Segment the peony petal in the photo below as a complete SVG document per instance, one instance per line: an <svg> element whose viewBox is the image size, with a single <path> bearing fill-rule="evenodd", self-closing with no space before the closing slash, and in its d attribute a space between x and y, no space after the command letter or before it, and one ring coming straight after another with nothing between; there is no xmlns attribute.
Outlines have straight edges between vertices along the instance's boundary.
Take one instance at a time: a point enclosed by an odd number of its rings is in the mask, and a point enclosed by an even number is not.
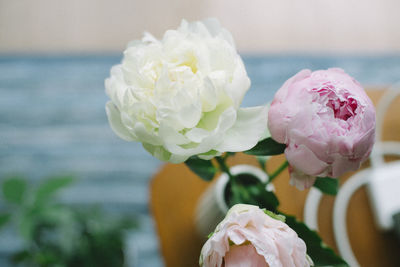
<svg viewBox="0 0 400 267"><path fill-rule="evenodd" d="M179 145L187 144L190 143L190 140L180 133L178 132L167 124L163 122L162 122L159 128L158 134L159 138L163 140L163 142L168 143L173 143Z"/></svg>
<svg viewBox="0 0 400 267"><path fill-rule="evenodd" d="M257 106L259 107L243 108L239 109L237 114L237 118L235 123L232 128L227 131L223 140L215 149L219 151L227 151L232 152L245 151L253 147L264 137L267 127L267 120L268 106Z"/></svg>
<svg viewBox="0 0 400 267"><path fill-rule="evenodd" d="M189 128L189 129L194 127L197 125L201 118L202 113L200 105L192 104L193 105L188 105L184 107L179 111L178 115L181 123L185 128Z"/></svg>
<svg viewBox="0 0 400 267"><path fill-rule="evenodd" d="M158 98L159 97L166 95L165 96L169 97L168 94L173 83L172 82L169 77L168 69L165 65L162 69L159 77L155 84L155 92Z"/></svg>
<svg viewBox="0 0 400 267"><path fill-rule="evenodd" d="M106 104L106 112L110 126L117 136L124 140L129 141L136 141L136 140L135 136L131 134L127 128L123 125L121 119L121 115L119 111L114 104L110 101Z"/></svg>
<svg viewBox="0 0 400 267"><path fill-rule="evenodd" d="M292 169L290 172L290 184L296 187L300 190L303 190L309 188L315 183L316 177L316 176L309 175L295 169Z"/></svg>
<svg viewBox="0 0 400 267"><path fill-rule="evenodd" d="M224 257L225 261L225 267L250 267L248 266L255 267L269 267L265 260L263 256L259 255L253 246L250 244L248 245L243 245L239 246L235 245L231 246L230 249Z"/></svg>
<svg viewBox="0 0 400 267"><path fill-rule="evenodd" d="M360 168L361 162L359 159L353 160L350 159L342 156L343 155L337 154L332 165L332 172L330 176L330 177L335 178L337 178L349 171L355 171Z"/></svg>
<svg viewBox="0 0 400 267"><path fill-rule="evenodd" d="M146 143L144 143L142 144L146 151L147 151L155 157L162 161L167 161L170 159L171 155L172 154L167 151L161 146L156 146Z"/></svg>
<svg viewBox="0 0 400 267"><path fill-rule="evenodd" d="M287 117L285 112L280 106L280 104L275 104L274 101L273 101L269 110L268 117L268 128L270 132L273 139L279 143L285 143L287 139L287 124L289 123L290 119L291 118Z"/></svg>
<svg viewBox="0 0 400 267"><path fill-rule="evenodd" d="M111 76L105 80L105 82L106 94L110 97L112 101L117 107L117 108L121 108L124 100L125 91L126 91L128 87L125 83L123 79L123 74L122 72L121 65L115 65L117 66L113 66L110 72Z"/></svg>
<svg viewBox="0 0 400 267"><path fill-rule="evenodd" d="M295 83L301 81L306 78L310 76L312 72L308 69L303 69L285 82L282 86L276 93L274 97L274 100L278 100L276 101L281 102L285 101L286 97L287 97L289 92L289 88Z"/></svg>
<svg viewBox="0 0 400 267"><path fill-rule="evenodd" d="M372 127L362 135L358 136L358 140L354 141L353 149L354 157L356 158L360 158L364 160L368 157L372 149L371 143L372 144L373 144L375 139L375 125Z"/></svg>
<svg viewBox="0 0 400 267"><path fill-rule="evenodd" d="M209 133L208 137L202 140L202 143L196 144L192 147L191 146L187 147L179 146L173 143L166 143L165 148L172 153L177 155L188 156L201 154L206 153L214 149L218 144L223 137L223 135L227 130L227 129L231 128L234 123L236 119L236 113L232 107L225 110L221 115L218 120L217 125L213 131Z"/></svg>
<svg viewBox="0 0 400 267"><path fill-rule="evenodd" d="M236 204L232 208L231 207L227 213L228 216L232 214L232 213L241 214L239 213L244 213L249 211L253 211L259 209L259 207L253 205L243 204Z"/></svg>
<svg viewBox="0 0 400 267"><path fill-rule="evenodd" d="M293 168L310 175L315 176L320 175L329 165L325 162L320 160L316 156L306 145L302 144L297 145L295 144L290 144L285 150L285 154L287 159L289 163Z"/></svg>
<svg viewBox="0 0 400 267"><path fill-rule="evenodd" d="M240 105L246 92L247 92L250 87L251 82L247 75L243 62L239 56L238 56L237 60L237 64L233 74L233 79L231 84L229 84L226 92L232 99L234 103L235 108L239 108Z"/></svg>
<svg viewBox="0 0 400 267"><path fill-rule="evenodd" d="M182 163L186 161L189 157L190 156L182 155L171 154L171 156L168 161L169 162L173 163L174 164Z"/></svg>
<svg viewBox="0 0 400 267"><path fill-rule="evenodd" d="M302 131L298 129L292 129L290 132L289 137L290 141L296 144L304 144L315 154L317 158L325 162L327 162L330 158L328 154L325 152L330 151L330 147L329 146L326 142L326 138L321 137L321 135L325 132L323 131L315 131L312 136L309 136L305 134L306 130ZM337 150L337 145L335 147Z"/></svg>
<svg viewBox="0 0 400 267"><path fill-rule="evenodd" d="M214 110L216 107L218 99L217 94L217 90L209 77L204 78L204 85L203 89L200 93L200 94L202 101L202 111L204 112L208 112Z"/></svg>
<svg viewBox="0 0 400 267"><path fill-rule="evenodd" d="M152 145L162 145L162 140L157 136L148 132L144 124L140 122L138 122L134 125L133 130L133 131L139 140L140 140L144 143L148 143Z"/></svg>
<svg viewBox="0 0 400 267"><path fill-rule="evenodd" d="M194 128L190 130L184 135L193 142L199 143L205 138L209 136L210 134L210 132L204 129L200 128Z"/></svg>
<svg viewBox="0 0 400 267"><path fill-rule="evenodd" d="M197 156L201 159L206 160L210 160L215 157L222 155L222 153L214 150L212 150L208 152L203 154L200 154Z"/></svg>
<svg viewBox="0 0 400 267"><path fill-rule="evenodd" d="M158 121L161 122L167 123L177 131L179 131L185 128L192 128L196 126L201 118L202 113L200 101L194 101L190 95L186 92L184 90L180 90L171 101L162 99L163 105L158 106L156 116ZM168 95L165 97L170 98Z"/></svg>

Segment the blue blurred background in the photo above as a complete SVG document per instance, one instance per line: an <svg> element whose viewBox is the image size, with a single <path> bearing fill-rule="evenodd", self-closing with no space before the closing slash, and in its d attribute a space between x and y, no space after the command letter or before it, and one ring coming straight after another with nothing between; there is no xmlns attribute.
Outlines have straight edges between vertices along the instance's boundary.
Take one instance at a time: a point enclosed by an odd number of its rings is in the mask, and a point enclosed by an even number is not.
<svg viewBox="0 0 400 267"><path fill-rule="evenodd" d="M144 29L159 35L168 28L175 28L183 17L189 20L212 16L219 18L224 26L232 31L253 85L244 100L243 106L260 105L271 100L275 91L290 77L303 68L324 69L331 67L340 67L361 82L366 88L379 89L385 88L400 79L400 32L398 28L400 20L396 13L399 9L399 2L394 0L376 1L335 1L335 5L319 1L311 1L307 4L297 4L292 1L257 1L244 7L240 1L162 1L154 0L143 3L136 1L71 1L67 2L43 0L33 2L0 0L0 178L13 173L23 174L34 184L51 175L71 174L79 179L74 185L61 192L60 201L75 206L99 204L107 210L123 214L137 215L138 227L127 234L128 266L163 266L153 222L148 207L148 183L162 163L146 153L139 143L126 143L115 136L108 125L104 107L107 100L104 90L104 79L108 77L111 66L121 61L122 51L129 40L140 38ZM7 266L7 257L22 246L22 240L11 230L0 231L0 266ZM347 10L352 7L359 7L360 12L356 14Z"/></svg>

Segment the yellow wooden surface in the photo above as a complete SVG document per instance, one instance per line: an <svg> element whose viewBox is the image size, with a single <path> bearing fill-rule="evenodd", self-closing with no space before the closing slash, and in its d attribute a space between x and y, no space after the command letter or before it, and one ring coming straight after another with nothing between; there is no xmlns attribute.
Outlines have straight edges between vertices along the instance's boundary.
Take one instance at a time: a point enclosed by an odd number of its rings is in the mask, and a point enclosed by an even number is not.
<svg viewBox="0 0 400 267"><path fill-rule="evenodd" d="M151 197L150 202L150 207L156 222L156 226L160 242L161 251L167 267L183 267L198 266L198 257L205 238L197 236L194 226L194 213L198 198L210 184L203 181L195 175L183 164L165 164L152 180L150 188ZM391 267L400 266L400 245L392 234L379 232L375 227L366 190L362 188L354 194L349 206L347 220L349 236L353 250L362 267ZM289 178L288 172L284 171L274 182L276 193L280 201L280 211L295 215L301 220L305 201L308 190L300 191L288 184ZM319 210L319 221L320 233L325 243L336 249L336 245L333 237L332 220L332 215L334 196L323 196ZM384 140L400 140L400 120L398 116L400 112L400 100L396 100L389 111L388 116L385 120ZM258 165L253 157L241 154L237 154L228 161L228 165L245 164ZM268 163L268 171L270 172L277 168L284 159L283 154L272 158ZM370 98L376 103L381 95L382 91L369 91ZM348 173L340 179L341 184L354 173ZM368 162L362 166L368 166Z"/></svg>

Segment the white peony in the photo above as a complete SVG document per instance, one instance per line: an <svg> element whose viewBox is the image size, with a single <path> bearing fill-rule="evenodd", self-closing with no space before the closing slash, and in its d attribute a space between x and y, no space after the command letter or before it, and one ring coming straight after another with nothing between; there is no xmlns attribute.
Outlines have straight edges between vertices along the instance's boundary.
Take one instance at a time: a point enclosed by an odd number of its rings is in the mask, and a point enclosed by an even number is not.
<svg viewBox="0 0 400 267"><path fill-rule="evenodd" d="M130 43L124 53L122 64L114 66L111 70L111 76L105 81L106 93L111 99L106 106L109 123L116 134L124 140L142 142L145 149L160 160L176 163L182 162L194 155L207 159L225 152L245 151L253 147L262 138L267 126L267 106L247 108L239 108L243 98L251 84L242 61L236 50L231 34L214 19L202 21L190 23L183 20L178 30L168 30L160 41L146 33L142 40Z"/></svg>

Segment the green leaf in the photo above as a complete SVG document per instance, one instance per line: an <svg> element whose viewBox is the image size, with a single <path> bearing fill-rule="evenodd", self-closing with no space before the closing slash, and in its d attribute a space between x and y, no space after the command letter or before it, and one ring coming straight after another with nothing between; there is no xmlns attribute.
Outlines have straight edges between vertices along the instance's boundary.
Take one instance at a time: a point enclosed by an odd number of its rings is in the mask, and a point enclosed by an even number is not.
<svg viewBox="0 0 400 267"><path fill-rule="evenodd" d="M306 243L307 249L307 254L310 256L314 263L314 266L323 266L346 267L350 266L330 248L322 242L322 240L316 232L309 229L304 223L297 221L295 217L288 215L284 214L286 217L286 224L294 230L302 240Z"/></svg>
<svg viewBox="0 0 400 267"><path fill-rule="evenodd" d="M26 212L26 213L22 215L18 225L18 229L20 234L25 240L30 241L32 241L35 224L36 223L35 218L28 213L30 212Z"/></svg>
<svg viewBox="0 0 400 267"><path fill-rule="evenodd" d="M212 180L214 176L217 171L217 169L212 163L210 160L203 160L196 157L192 157L185 161L185 163L189 169L199 176L201 178L206 181L208 181Z"/></svg>
<svg viewBox="0 0 400 267"><path fill-rule="evenodd" d="M264 208L275 212L279 205L279 201L274 193L265 189L265 184L261 183L249 185L236 184L231 187L232 192L232 196L229 205L230 207L234 205L239 203L255 205L259 206L260 208Z"/></svg>
<svg viewBox="0 0 400 267"><path fill-rule="evenodd" d="M2 187L4 197L6 201L16 204L22 204L27 185L25 180L19 177L13 177L5 180Z"/></svg>
<svg viewBox="0 0 400 267"><path fill-rule="evenodd" d="M248 201L248 198L245 191L241 185L236 183L233 184L229 184L230 188L230 195L227 205L228 203L229 208L230 208L236 204L245 203L249 202Z"/></svg>
<svg viewBox="0 0 400 267"><path fill-rule="evenodd" d="M263 209L264 213L271 217L272 218L280 221L285 222L286 219L284 215L278 214L273 212L266 209Z"/></svg>
<svg viewBox="0 0 400 267"><path fill-rule="evenodd" d="M339 180L334 178L326 177L317 177L317 178L313 186L317 188L323 193L330 195L335 195L338 193L339 187Z"/></svg>
<svg viewBox="0 0 400 267"><path fill-rule="evenodd" d="M17 252L12 255L11 260L14 264L18 264L26 261L30 259L31 259L32 256L29 250L23 250L18 252Z"/></svg>
<svg viewBox="0 0 400 267"><path fill-rule="evenodd" d="M265 171L266 169L266 164L267 160L271 157L267 156L256 156L256 158L261 168L261 169Z"/></svg>
<svg viewBox="0 0 400 267"><path fill-rule="evenodd" d="M214 235L214 232L211 232L207 237L208 239Z"/></svg>
<svg viewBox="0 0 400 267"><path fill-rule="evenodd" d="M254 196L255 200L256 198L257 203L260 208L264 208L271 211L276 212L279 205L279 201L275 194L271 191L267 191L264 184L259 184L261 185L257 185L260 187L260 191L259 195Z"/></svg>
<svg viewBox="0 0 400 267"><path fill-rule="evenodd" d="M41 183L35 194L35 204L41 204L53 196L60 190L70 185L74 180L74 178L69 176L65 176L63 177L56 177L48 179Z"/></svg>
<svg viewBox="0 0 400 267"><path fill-rule="evenodd" d="M259 144L256 145L256 146L249 150L244 152L246 154L258 156L278 155L283 153L287 145L278 143L276 141L271 138L267 138L257 143Z"/></svg>
<svg viewBox="0 0 400 267"><path fill-rule="evenodd" d="M2 213L4 214L0 214L0 229L7 224L8 221L10 220L11 216L10 214Z"/></svg>

